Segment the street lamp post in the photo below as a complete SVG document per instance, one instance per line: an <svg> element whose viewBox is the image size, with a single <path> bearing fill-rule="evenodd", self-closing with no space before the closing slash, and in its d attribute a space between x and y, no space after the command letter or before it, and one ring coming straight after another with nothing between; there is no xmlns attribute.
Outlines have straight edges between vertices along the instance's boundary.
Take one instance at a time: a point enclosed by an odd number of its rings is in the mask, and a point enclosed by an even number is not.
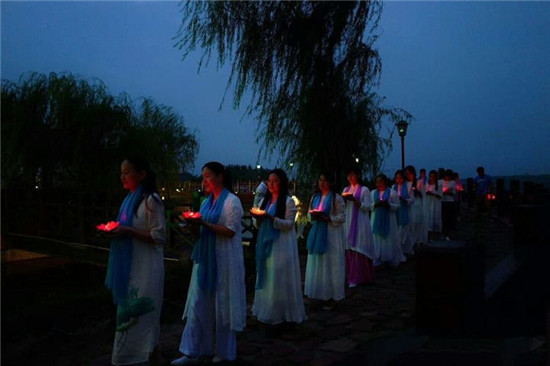
<svg viewBox="0 0 550 366"><path fill-rule="evenodd" d="M405 167L405 163L404 142L404 138L406 134L408 125L409 124L405 121L401 120L400 122L396 123L396 126L398 130L399 135L401 139L401 157L402 169L403 171Z"/></svg>

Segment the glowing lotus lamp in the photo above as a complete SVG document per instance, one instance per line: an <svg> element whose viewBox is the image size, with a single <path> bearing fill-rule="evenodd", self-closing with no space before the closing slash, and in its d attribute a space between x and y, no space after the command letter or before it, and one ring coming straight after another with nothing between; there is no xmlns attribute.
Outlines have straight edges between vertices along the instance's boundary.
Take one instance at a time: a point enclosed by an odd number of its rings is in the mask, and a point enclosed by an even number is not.
<svg viewBox="0 0 550 366"><path fill-rule="evenodd" d="M112 221L110 221L104 224L103 223L96 226L96 230L97 229L101 231L109 232L119 227L120 223L118 222Z"/></svg>
<svg viewBox="0 0 550 366"><path fill-rule="evenodd" d="M266 211L264 210L262 210L256 207L252 207L250 210L251 213L255 215L262 215L266 214Z"/></svg>
<svg viewBox="0 0 550 366"><path fill-rule="evenodd" d="M188 211L183 213L183 217L186 219L197 219L202 217L203 216L199 213L201 212L196 212Z"/></svg>

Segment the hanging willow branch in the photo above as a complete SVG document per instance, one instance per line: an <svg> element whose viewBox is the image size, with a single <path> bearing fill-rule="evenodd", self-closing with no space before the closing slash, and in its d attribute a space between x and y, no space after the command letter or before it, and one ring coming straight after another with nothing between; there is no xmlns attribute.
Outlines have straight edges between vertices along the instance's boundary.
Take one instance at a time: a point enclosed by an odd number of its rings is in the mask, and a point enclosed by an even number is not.
<svg viewBox="0 0 550 366"><path fill-rule="evenodd" d="M361 167L371 172L376 172L386 149L391 148L391 140L378 137L384 120L413 119L405 110L383 107L383 99L373 91L379 84L382 65L378 51L372 47L378 37L377 30L383 3L375 1L318 2L310 1L293 2L275 1L242 2L238 1L208 2L189 1L181 4L183 19L176 37L176 47L182 51L184 58L199 46L204 51L198 68L210 61L213 53L217 55L218 67L230 61L232 66L227 88L234 87L234 107L240 106L246 91L252 93L246 112L258 120L257 139L265 154L280 153L279 162L294 161L305 176L315 175L319 170L329 170L339 173L358 156Z"/></svg>

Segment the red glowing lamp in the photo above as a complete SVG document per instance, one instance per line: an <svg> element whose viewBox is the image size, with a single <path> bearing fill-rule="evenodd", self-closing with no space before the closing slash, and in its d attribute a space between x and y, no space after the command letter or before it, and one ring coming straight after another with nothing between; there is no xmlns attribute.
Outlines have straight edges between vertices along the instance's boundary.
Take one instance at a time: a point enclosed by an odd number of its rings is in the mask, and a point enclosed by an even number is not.
<svg viewBox="0 0 550 366"><path fill-rule="evenodd" d="M118 222L112 221L110 221L104 224L103 223L96 226L96 230L97 229L101 231L109 232L119 227L120 223Z"/></svg>
<svg viewBox="0 0 550 366"><path fill-rule="evenodd" d="M186 219L198 219L202 217L203 216L199 213L201 212L196 212L188 211L183 213L183 217Z"/></svg>
<svg viewBox="0 0 550 366"><path fill-rule="evenodd" d="M487 195L487 199L490 200L494 200L496 199L496 195L490 193L488 194Z"/></svg>

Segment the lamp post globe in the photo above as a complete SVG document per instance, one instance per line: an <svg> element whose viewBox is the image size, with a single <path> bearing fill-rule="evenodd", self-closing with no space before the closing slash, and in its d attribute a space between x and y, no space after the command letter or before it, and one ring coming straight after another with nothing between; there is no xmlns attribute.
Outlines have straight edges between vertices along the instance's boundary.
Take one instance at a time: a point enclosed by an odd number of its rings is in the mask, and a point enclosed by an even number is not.
<svg viewBox="0 0 550 366"><path fill-rule="evenodd" d="M406 134L408 126L407 122L403 120L402 120L395 124L396 125L399 135L401 139L401 160L402 170L404 170L405 165L404 144L404 138Z"/></svg>

